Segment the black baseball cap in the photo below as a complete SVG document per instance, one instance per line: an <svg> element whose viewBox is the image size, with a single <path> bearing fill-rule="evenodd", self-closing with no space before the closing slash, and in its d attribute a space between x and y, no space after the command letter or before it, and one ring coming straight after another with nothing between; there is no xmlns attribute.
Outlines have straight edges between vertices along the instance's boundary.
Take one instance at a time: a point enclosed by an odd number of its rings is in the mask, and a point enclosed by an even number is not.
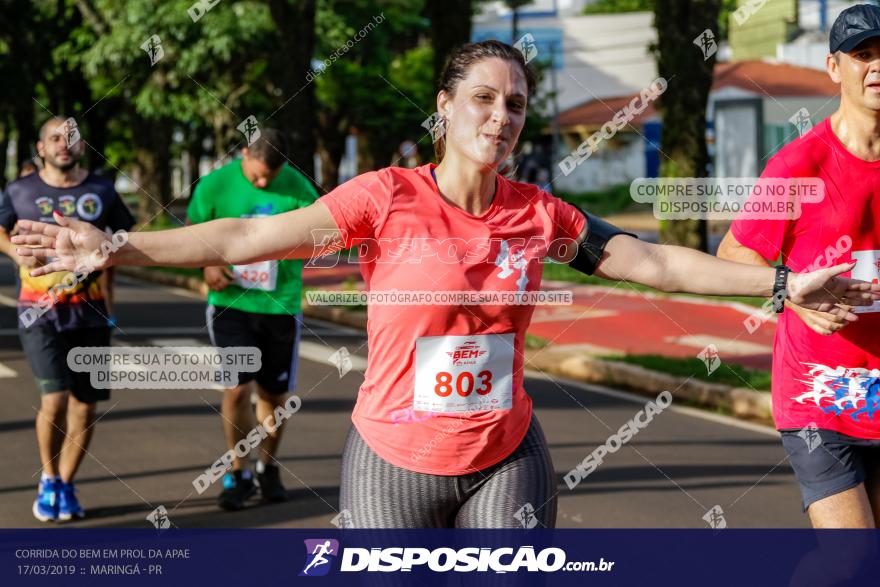
<svg viewBox="0 0 880 587"><path fill-rule="evenodd" d="M840 13L831 28L829 44L831 54L837 51L850 52L861 42L871 37L880 37L880 7L870 4L858 4L847 9Z"/></svg>

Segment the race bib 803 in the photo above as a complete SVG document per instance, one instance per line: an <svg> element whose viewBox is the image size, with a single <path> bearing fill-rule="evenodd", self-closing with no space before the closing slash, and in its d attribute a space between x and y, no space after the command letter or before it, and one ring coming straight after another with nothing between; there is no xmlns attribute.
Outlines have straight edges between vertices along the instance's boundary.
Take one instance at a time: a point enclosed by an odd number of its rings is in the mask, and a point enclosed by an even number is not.
<svg viewBox="0 0 880 587"><path fill-rule="evenodd" d="M514 333L506 334L421 337L416 340L416 371L413 409L421 411L449 413L504 409L512 408L513 361L514 357Z"/></svg>

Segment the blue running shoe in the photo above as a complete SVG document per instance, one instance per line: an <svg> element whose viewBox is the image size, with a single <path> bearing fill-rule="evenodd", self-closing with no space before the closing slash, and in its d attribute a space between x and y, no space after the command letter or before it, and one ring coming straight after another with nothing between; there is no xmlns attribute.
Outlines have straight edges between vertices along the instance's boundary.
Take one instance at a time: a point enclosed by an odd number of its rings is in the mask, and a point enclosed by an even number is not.
<svg viewBox="0 0 880 587"><path fill-rule="evenodd" d="M32 511L35 518L42 522L56 521L58 518L59 508L58 491L61 484L50 479L42 479L39 484L37 497L34 501Z"/></svg>
<svg viewBox="0 0 880 587"><path fill-rule="evenodd" d="M218 505L223 509L230 511L240 510L244 507L247 500L256 493L257 489L253 479L252 472L248 469L227 472L224 476L223 481L223 490L218 499Z"/></svg>
<svg viewBox="0 0 880 587"><path fill-rule="evenodd" d="M76 496L76 490L73 483L64 483L62 481L59 485L58 496L58 515L57 519L60 521L67 521L75 519L81 519L85 517L85 513Z"/></svg>

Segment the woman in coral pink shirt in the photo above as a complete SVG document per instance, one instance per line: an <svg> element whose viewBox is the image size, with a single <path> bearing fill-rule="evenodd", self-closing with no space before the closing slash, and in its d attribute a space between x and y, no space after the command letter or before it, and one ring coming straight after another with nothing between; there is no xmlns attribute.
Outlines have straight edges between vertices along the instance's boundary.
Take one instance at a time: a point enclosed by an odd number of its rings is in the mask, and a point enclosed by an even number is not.
<svg viewBox="0 0 880 587"><path fill-rule="evenodd" d="M646 244L635 238L612 238L622 232L531 185L509 181L495 170L513 152L525 120L528 97L534 86L534 77L517 50L496 40L462 46L453 54L440 82L437 104L443 136L436 143L440 163L412 169L389 168L356 177L305 209L266 218L220 220L165 232L131 234L127 245L96 263L201 266L279 258L306 258L327 249L314 242L330 232L336 248L361 244L362 273L371 294L386 294L389 301L370 305L368 312L369 361L343 457L341 503L354 527L522 527L525 521L553 528L556 515L556 483L550 454L523 384L523 341L534 307L529 297L539 291L543 259L549 256L604 277L641 283L664 290L724 295L770 295L774 288L775 270L726 262L685 248ZM105 238L76 221L57 219L63 227L29 222L25 227L30 233L13 241L38 247L20 253L56 259L34 274L60 270L81 260ZM825 309L845 295L851 300L873 302L869 286L834 277L849 265L808 274L790 274L788 286L799 303ZM485 303L468 303L456 295L475 293L486 297Z"/></svg>

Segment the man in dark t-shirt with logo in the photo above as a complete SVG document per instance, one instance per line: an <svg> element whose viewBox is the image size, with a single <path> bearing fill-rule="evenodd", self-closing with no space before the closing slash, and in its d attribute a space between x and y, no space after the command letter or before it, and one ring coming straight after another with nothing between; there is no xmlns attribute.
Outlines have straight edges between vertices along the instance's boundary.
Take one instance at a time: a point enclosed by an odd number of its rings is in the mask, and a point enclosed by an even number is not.
<svg viewBox="0 0 880 587"><path fill-rule="evenodd" d="M33 509L34 516L41 521L65 521L85 516L77 499L73 479L89 445L95 422L96 401L109 399L109 390L93 388L88 373L74 373L66 363L71 348L87 346L110 346L110 300L105 298L104 277L99 270L85 275L61 272L33 278L28 273L36 264L33 258L17 256L8 238L19 219L54 222L53 214L77 218L109 231L129 230L135 222L110 181L79 167L84 148L75 120L53 117L41 126L37 149L44 162L43 169L10 183L0 199L0 250L19 265L20 287L18 302L19 335L42 398L36 421L36 427L42 470L42 475Z"/></svg>

